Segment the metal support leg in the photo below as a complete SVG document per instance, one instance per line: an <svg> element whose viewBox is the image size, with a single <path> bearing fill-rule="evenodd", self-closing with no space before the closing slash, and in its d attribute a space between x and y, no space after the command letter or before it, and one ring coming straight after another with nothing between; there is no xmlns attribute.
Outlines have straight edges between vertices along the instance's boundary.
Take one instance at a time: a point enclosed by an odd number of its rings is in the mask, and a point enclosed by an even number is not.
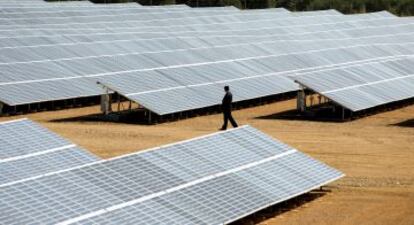
<svg viewBox="0 0 414 225"><path fill-rule="evenodd" d="M306 109L306 97L305 92L302 88L302 90L299 90L297 94L297 110L300 112L304 112Z"/></svg>
<svg viewBox="0 0 414 225"><path fill-rule="evenodd" d="M314 100L314 95L310 95L310 107L313 107L314 103L313 104Z"/></svg>
<svg viewBox="0 0 414 225"><path fill-rule="evenodd" d="M103 94L105 95L101 95L101 112L106 115L108 114L107 107L107 95Z"/></svg>
<svg viewBox="0 0 414 225"><path fill-rule="evenodd" d="M120 106L121 102L120 104L120 98L121 98L119 94L117 99L118 107L118 112L120 112Z"/></svg>
<svg viewBox="0 0 414 225"><path fill-rule="evenodd" d="M346 119L345 118L345 109L346 108L342 107L342 114L341 112L342 116L342 120Z"/></svg>
<svg viewBox="0 0 414 225"><path fill-rule="evenodd" d="M0 102L0 115L3 115L3 112L4 104Z"/></svg>
<svg viewBox="0 0 414 225"><path fill-rule="evenodd" d="M107 115L112 111L111 102L111 98L109 94L109 91L106 87L105 90L105 95L104 93L101 97L101 112L106 115Z"/></svg>
<svg viewBox="0 0 414 225"><path fill-rule="evenodd" d="M148 123L151 124L152 122L152 115L151 111L148 111Z"/></svg>

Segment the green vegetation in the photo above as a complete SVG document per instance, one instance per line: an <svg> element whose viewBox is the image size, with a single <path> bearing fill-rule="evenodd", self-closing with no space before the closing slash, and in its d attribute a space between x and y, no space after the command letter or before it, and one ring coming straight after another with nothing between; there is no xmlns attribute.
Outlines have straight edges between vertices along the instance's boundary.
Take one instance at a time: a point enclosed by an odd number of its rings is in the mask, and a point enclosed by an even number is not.
<svg viewBox="0 0 414 225"><path fill-rule="evenodd" d="M406 16L414 16L414 0L176 0L176 3L186 3L192 6L214 6L233 5L240 8L260 8L279 7L283 7L293 11L319 10L328 9L336 9L346 14L372 12L375 11L387 10L397 15Z"/></svg>
<svg viewBox="0 0 414 225"><path fill-rule="evenodd" d="M313 10L328 9L332 8L348 14L351 13L360 13L377 11L386 10L398 15L405 16L414 15L414 0L306 0L302 1L294 1L297 3L292 5L297 8L292 9L303 10ZM284 2L293 2L288 0Z"/></svg>
<svg viewBox="0 0 414 225"><path fill-rule="evenodd" d="M144 5L180 4L187 4L194 7L219 6L233 5L239 8L260 8L279 7L283 7L293 11L307 11L312 10L335 9L346 14L371 12L385 10L400 16L414 16L414 0L134 0ZM133 0L91 0L92 2L99 3L113 3L135 1Z"/></svg>

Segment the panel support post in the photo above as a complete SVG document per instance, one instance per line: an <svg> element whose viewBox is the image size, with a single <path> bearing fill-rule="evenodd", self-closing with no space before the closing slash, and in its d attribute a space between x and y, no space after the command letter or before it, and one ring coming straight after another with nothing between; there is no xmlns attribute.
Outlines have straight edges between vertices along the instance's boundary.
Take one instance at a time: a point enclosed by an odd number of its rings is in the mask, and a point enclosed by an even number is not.
<svg viewBox="0 0 414 225"><path fill-rule="evenodd" d="M148 123L151 124L152 122L152 115L151 111L148 110Z"/></svg>
<svg viewBox="0 0 414 225"><path fill-rule="evenodd" d="M0 103L0 115L3 115L3 111L4 105L1 101Z"/></svg>
<svg viewBox="0 0 414 225"><path fill-rule="evenodd" d="M110 97L108 88L104 87L105 91L105 94L101 95L101 112L106 115L107 115L112 111L111 100L111 95Z"/></svg>
<svg viewBox="0 0 414 225"><path fill-rule="evenodd" d="M300 88L302 89L298 91L297 96L297 111L302 112L304 112L306 109L306 96L305 91L303 87Z"/></svg>
<svg viewBox="0 0 414 225"><path fill-rule="evenodd" d="M342 121L345 120L345 109L346 108L342 107L342 113L341 111L342 117Z"/></svg>
<svg viewBox="0 0 414 225"><path fill-rule="evenodd" d="M117 100L118 108L118 112L120 112L121 108L120 110L121 106L120 108L121 104L120 100L121 96L119 95L118 95Z"/></svg>

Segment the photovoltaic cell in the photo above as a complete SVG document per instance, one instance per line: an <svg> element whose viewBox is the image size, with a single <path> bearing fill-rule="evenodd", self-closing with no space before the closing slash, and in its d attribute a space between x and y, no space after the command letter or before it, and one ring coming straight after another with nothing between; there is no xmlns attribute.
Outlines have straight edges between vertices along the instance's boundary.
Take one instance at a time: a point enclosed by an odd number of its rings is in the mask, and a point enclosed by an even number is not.
<svg viewBox="0 0 414 225"><path fill-rule="evenodd" d="M34 223L45 224L195 224L226 224L266 207L296 196L342 177L342 173L272 138L249 126L244 126L239 128L173 144L108 160L103 160L76 168L65 170L22 182L18 182L11 185L0 185L0 203L0 210L4 213L0 220L8 224Z"/></svg>

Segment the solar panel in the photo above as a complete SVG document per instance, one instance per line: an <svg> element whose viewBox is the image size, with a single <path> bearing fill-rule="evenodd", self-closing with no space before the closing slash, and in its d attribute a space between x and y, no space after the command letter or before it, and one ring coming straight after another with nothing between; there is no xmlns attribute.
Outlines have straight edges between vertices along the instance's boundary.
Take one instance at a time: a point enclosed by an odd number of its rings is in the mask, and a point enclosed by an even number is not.
<svg viewBox="0 0 414 225"><path fill-rule="evenodd" d="M299 75L292 77L300 84L332 100L336 103L354 112L390 103L407 99L414 97L414 58L408 56L407 58L391 59L378 62L373 62L357 65L349 66L341 68L314 72Z"/></svg>
<svg viewBox="0 0 414 225"><path fill-rule="evenodd" d="M8 224L25 224L32 223L49 224L53 223L62 224L127 224L222 224L231 222L261 209L312 190L342 177L342 173L272 138L249 126L244 126L230 131L216 133L194 139L124 156L54 173L22 182L0 186L0 209L3 213L1 220Z"/></svg>
<svg viewBox="0 0 414 225"><path fill-rule="evenodd" d="M73 167L97 161L96 157L64 139L33 122L27 119L18 120L3 122L0 123L0 141L2 144L0 147L0 185L4 185L10 183L51 172Z"/></svg>

